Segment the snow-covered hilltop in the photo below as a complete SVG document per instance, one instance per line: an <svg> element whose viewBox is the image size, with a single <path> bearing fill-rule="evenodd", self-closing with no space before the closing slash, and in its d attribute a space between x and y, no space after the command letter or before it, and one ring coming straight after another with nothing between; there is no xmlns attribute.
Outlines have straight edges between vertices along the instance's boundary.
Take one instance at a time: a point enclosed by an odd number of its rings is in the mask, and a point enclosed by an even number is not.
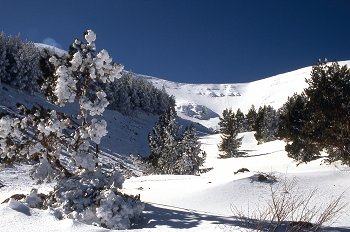
<svg viewBox="0 0 350 232"><path fill-rule="evenodd" d="M257 109L261 106L266 105L270 105L277 109L285 103L288 97L296 93L301 93L307 86L305 79L310 77L311 66L292 71L260 80L248 83L214 84L196 84L178 83L143 75L136 75L140 78L146 79L159 88L164 88L171 95L175 96L178 115L183 118L197 122L207 127L215 128L218 122L218 118L226 108L231 108L236 111L239 107L245 114L253 104ZM340 65L350 64L350 61L339 62Z"/></svg>

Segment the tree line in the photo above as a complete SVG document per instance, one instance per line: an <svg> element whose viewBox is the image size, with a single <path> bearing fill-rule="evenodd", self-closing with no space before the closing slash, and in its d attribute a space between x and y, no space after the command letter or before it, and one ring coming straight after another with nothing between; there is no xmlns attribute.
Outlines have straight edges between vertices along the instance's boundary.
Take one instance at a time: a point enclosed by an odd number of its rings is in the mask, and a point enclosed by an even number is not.
<svg viewBox="0 0 350 232"><path fill-rule="evenodd" d="M62 55L57 55L54 51L47 49L39 49L34 43L23 41L17 36L13 37L0 32L0 81L13 87L27 92L31 94L37 92L45 94L48 99L53 102L57 99L52 94L54 80L55 68L49 61L50 57L55 57L58 59L66 59L71 54L67 53ZM173 97L168 95L164 90L160 90L147 81L136 77L132 72L123 71L121 78L109 83L98 83L105 91L109 104L106 109L118 111L126 115L131 115L141 111L148 113L161 115L166 109L175 104Z"/></svg>

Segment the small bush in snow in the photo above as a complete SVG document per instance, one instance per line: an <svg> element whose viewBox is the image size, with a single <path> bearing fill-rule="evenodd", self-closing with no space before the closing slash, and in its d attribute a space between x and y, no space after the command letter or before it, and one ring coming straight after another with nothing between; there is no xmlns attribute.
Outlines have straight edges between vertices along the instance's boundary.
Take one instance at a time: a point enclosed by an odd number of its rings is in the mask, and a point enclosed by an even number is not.
<svg viewBox="0 0 350 232"><path fill-rule="evenodd" d="M123 176L118 172L107 173L99 170L93 173L87 172L81 175L66 179L62 179L56 186L52 196L50 204L54 207L55 214L65 218L77 219L88 224L93 224L112 229L128 229L133 223L137 221L144 208L144 204L133 198L128 196L124 196L118 189L122 187L124 180Z"/></svg>
<svg viewBox="0 0 350 232"><path fill-rule="evenodd" d="M265 205L261 206L258 205L255 210L248 208L247 210L238 208L234 206L232 207L232 211L246 228L250 228L259 231L285 231L289 232L300 231L318 231L326 224L330 224L344 212L346 212L347 203L343 202L344 193L337 197L326 202L321 203L316 201L317 193L317 189L314 189L308 192L298 188L295 179L291 181L285 179L285 180L276 184L270 183L269 186L270 198Z"/></svg>

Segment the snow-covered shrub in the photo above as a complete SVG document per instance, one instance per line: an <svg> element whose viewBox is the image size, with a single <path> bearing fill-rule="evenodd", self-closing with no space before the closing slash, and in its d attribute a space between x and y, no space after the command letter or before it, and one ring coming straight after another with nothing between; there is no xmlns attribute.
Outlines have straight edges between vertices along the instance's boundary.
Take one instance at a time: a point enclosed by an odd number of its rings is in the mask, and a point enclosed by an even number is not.
<svg viewBox="0 0 350 232"><path fill-rule="evenodd" d="M2 159L15 159L40 160L39 164L36 165L32 172L32 176L39 181L46 179L51 179L57 176L61 173L67 175L72 175L61 162L60 158L62 146L64 148L66 141L64 131L69 124L69 118L62 114L58 114L55 110L47 110L41 107L42 108L33 107L31 110L22 105L17 105L20 110L19 115L15 116L6 115L0 119L0 153Z"/></svg>
<svg viewBox="0 0 350 232"><path fill-rule="evenodd" d="M144 204L129 196L125 196L118 191L124 181L123 175L116 171L109 173L99 170L93 173L91 172L86 172L78 176L60 180L54 191L51 204L58 215L59 214L63 218L77 219L88 224L92 224L101 226L112 229L128 229L136 221L137 221L141 213L144 208Z"/></svg>

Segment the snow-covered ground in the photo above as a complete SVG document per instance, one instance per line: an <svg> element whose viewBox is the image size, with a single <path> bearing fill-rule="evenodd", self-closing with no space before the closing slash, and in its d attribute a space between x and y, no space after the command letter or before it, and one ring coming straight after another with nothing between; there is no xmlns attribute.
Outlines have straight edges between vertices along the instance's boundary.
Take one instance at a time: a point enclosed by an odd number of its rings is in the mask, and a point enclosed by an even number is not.
<svg viewBox="0 0 350 232"><path fill-rule="evenodd" d="M284 150L285 142L275 141L258 145L251 131L240 135L244 136L241 150L246 152L245 157L225 159L219 159L217 145L221 139L219 134L201 136L202 148L208 153L205 166L213 169L199 176L156 175L129 178L124 182L123 191L132 194L140 194L141 199L146 205L143 218L133 230L142 232L151 231L251 231L250 227L246 227L233 215L232 206L252 211L270 200L269 183L256 181L256 174L267 173L276 176L279 181L273 185L283 184L284 180L296 180L298 190L306 193L318 189L312 204L320 205L340 195L345 191L343 202L350 202L350 168L338 164L326 165L319 160L299 165L287 156ZM263 104L270 104L277 108L294 92L301 92L306 85L304 79L309 75L310 67L247 84L196 85L175 83L150 77L146 77L160 87L164 86L170 94L175 95L180 117L201 123L206 126L215 128L222 110L228 107L235 109L240 108L245 112L253 104L258 107ZM113 165L123 165L127 168L134 168L127 160L128 154L148 153L147 135L156 121L156 117L142 114L135 117L127 117L113 111L107 111L105 115L108 123L108 134L102 142L104 162L108 162ZM0 231L89 231L109 231L102 228L86 225L69 219L61 220L56 219L49 210L31 209L21 203L12 200L7 203L0 204ZM37 184L28 177L29 166L25 165L0 166L0 203L13 194L28 194L32 188L38 188L40 193L52 190L52 184ZM0 89L0 107L8 109L18 101L27 104L48 104L39 96L29 96L2 85ZM348 209L325 231L350 231L350 214ZM234 174L239 168L248 168L250 172ZM204 112L208 112L207 117L202 117Z"/></svg>
<svg viewBox="0 0 350 232"><path fill-rule="evenodd" d="M313 204L324 203L339 196L343 191L349 191L350 183L350 168L339 165L320 165L320 161L315 161L310 163L297 166L295 162L287 157L284 151L284 143L280 141L275 141L257 146L252 132L242 133L244 137L242 149L247 151L247 156L240 158L218 159L217 144L220 138L218 134L202 137L203 148L208 154L206 166L214 169L199 176L154 175L150 176L133 177L125 181L123 192L134 194L140 194L141 200L147 204L142 218L135 231L174 231L185 229L189 231L243 231L242 225L234 216L232 205L246 210L248 206L252 211L258 204L262 205L270 199L269 184L257 181L253 178L255 174L263 172L275 175L281 183L286 176L289 180L296 178L297 186L302 191L309 192L314 189L318 189ZM0 231L106 231L103 229L86 225L75 221L66 219L61 221L55 219L49 210L42 210L30 209L23 205L5 203L0 206L0 218L1 226ZM4 168L0 171L0 179L4 181L5 187L0 188L0 202L15 193L28 193L33 186L43 192L50 190L50 185L37 185L28 178L28 166L15 166ZM333 231L350 231L350 213L346 211L332 226ZM238 169L244 167L251 171L249 172L234 174ZM350 202L350 194L346 192L344 202Z"/></svg>

